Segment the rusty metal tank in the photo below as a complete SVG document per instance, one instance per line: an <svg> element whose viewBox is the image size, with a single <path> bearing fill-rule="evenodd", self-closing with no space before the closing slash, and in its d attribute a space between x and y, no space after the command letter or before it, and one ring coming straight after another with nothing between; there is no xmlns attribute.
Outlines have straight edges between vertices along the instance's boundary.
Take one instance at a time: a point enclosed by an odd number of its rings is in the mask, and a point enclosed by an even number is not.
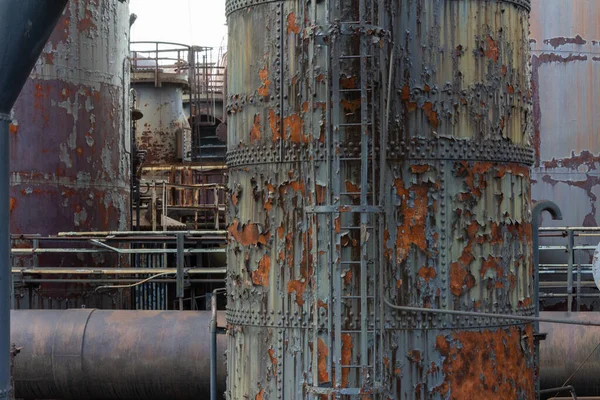
<svg viewBox="0 0 600 400"><path fill-rule="evenodd" d="M163 84L159 87L146 83L135 83L131 85L136 92L139 107L144 116L138 122L138 133L136 138L138 149L145 152L144 166L156 165L165 165L190 160L191 156L191 129L183 108L183 86L175 84Z"/></svg>
<svg viewBox="0 0 600 400"><path fill-rule="evenodd" d="M393 309L398 306L525 315L534 314L530 210L531 116L528 28L530 3L526 0L496 1L395 1L245 2L227 1L229 36L227 82L229 203L228 290L228 398L318 399L323 398L361 399L485 398L532 399L535 391L533 325L525 323Z"/></svg>
<svg viewBox="0 0 600 400"><path fill-rule="evenodd" d="M129 226L130 167L129 108L129 65L128 61L129 15L128 2L119 0L72 0L68 5L14 107L11 128L11 233L24 233L54 234L61 231L103 231L125 229Z"/></svg>
<svg viewBox="0 0 600 400"><path fill-rule="evenodd" d="M11 342L23 349L15 359L14 377L16 397L22 399L67 399L188 400L208 397L210 372L210 312L162 311L132 311L81 309L63 310L40 310L12 311ZM224 390L226 372L224 358L226 340L224 335L217 335L217 382L220 392ZM224 318L219 318L219 326L224 326Z"/></svg>
<svg viewBox="0 0 600 400"><path fill-rule="evenodd" d="M597 84L600 80L600 27L597 22L600 18L600 2L593 0L532 0L531 36L532 62L532 82L534 102L533 115L534 141L536 153L536 167L534 171L532 191L534 200L548 199L554 201L563 211L563 221L554 223L560 226L598 226L598 169L600 161L600 118L597 105L600 101L600 93L597 89Z"/></svg>
<svg viewBox="0 0 600 400"><path fill-rule="evenodd" d="M133 73L131 77L132 89L135 90L137 105L144 115L137 123L136 141L138 150L145 151L144 166L161 165L167 165L191 160L191 150L192 145L191 128L183 106L184 89L189 88L189 76L190 72L189 63L189 46L171 43L155 42L133 42L131 46Z"/></svg>

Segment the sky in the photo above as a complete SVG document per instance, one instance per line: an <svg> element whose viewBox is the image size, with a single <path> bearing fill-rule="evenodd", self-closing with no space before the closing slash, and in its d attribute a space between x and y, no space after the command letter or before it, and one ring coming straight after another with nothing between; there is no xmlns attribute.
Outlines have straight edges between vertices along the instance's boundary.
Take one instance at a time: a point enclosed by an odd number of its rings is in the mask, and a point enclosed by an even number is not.
<svg viewBox="0 0 600 400"><path fill-rule="evenodd" d="M226 35L227 31L225 13L225 0L130 0L130 12L135 13L138 17L132 28L132 41L160 41L212 47L216 48L227 45Z"/></svg>

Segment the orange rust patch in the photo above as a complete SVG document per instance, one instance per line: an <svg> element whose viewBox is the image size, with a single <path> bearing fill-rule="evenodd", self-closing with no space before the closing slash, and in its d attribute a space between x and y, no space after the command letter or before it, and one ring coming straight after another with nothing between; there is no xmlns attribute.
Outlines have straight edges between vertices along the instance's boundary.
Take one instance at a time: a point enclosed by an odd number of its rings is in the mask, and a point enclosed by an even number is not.
<svg viewBox="0 0 600 400"><path fill-rule="evenodd" d="M342 346L341 365L351 365L353 345L352 340L350 334L342 334L341 337L342 342ZM342 387L346 388L349 384L348 380L348 376L351 368L346 367L342 367Z"/></svg>
<svg viewBox="0 0 600 400"><path fill-rule="evenodd" d="M19 129L18 125L11 123L9 126L9 132L12 134L17 134Z"/></svg>
<svg viewBox="0 0 600 400"><path fill-rule="evenodd" d="M284 128L284 132L288 135L289 140L296 143L308 143L308 138L304 135L303 130L303 121L301 117L297 114L292 114L289 116L284 118L283 124Z"/></svg>
<svg viewBox="0 0 600 400"><path fill-rule="evenodd" d="M274 110L269 110L269 114L268 119L272 135L273 140L277 140L281 138L280 127L280 120L277 116Z"/></svg>
<svg viewBox="0 0 600 400"><path fill-rule="evenodd" d="M320 308L328 309L328 304L323 301L320 298L317 303L317 307Z"/></svg>
<svg viewBox="0 0 600 400"><path fill-rule="evenodd" d="M15 209L17 204L17 200L13 197L10 197L9 205L9 209L11 213L14 209Z"/></svg>
<svg viewBox="0 0 600 400"><path fill-rule="evenodd" d="M525 308L531 306L533 302L533 300L530 296L529 298L526 298L518 302L518 307L521 308Z"/></svg>
<svg viewBox="0 0 600 400"><path fill-rule="evenodd" d="M342 76L340 79L340 85L342 89L353 89L357 88L357 77L355 76L345 77L347 76Z"/></svg>
<svg viewBox="0 0 600 400"><path fill-rule="evenodd" d="M468 290L475 286L475 280L473 276L470 271L457 262L456 262L451 264L450 269L450 289L452 294L458 297Z"/></svg>
<svg viewBox="0 0 600 400"><path fill-rule="evenodd" d="M264 389L261 389L259 393L255 396L255 400L263 400L264 393Z"/></svg>
<svg viewBox="0 0 600 400"><path fill-rule="evenodd" d="M258 93L259 95L264 97L269 96L269 88L271 83L269 79L268 80L269 73L267 68L266 65L263 69L259 70L259 77L262 83L262 86L258 89Z"/></svg>
<svg viewBox="0 0 600 400"><path fill-rule="evenodd" d="M305 280L292 280L288 282L288 294L296 293L296 302L299 306L303 306L304 302L303 295L306 289L307 283Z"/></svg>
<svg viewBox="0 0 600 400"><path fill-rule="evenodd" d="M321 205L324 204L326 194L327 190L326 186L322 185L316 184L315 188L315 192L316 200L317 205Z"/></svg>
<svg viewBox="0 0 600 400"><path fill-rule="evenodd" d="M402 279L398 279L396 282L396 286L398 289L402 287L403 280Z"/></svg>
<svg viewBox="0 0 600 400"><path fill-rule="evenodd" d="M250 133L250 142L254 141L255 142L260 140L261 136L261 129L260 114L256 114L254 117L254 121L252 129Z"/></svg>
<svg viewBox="0 0 600 400"><path fill-rule="evenodd" d="M484 162L476 162L471 164L466 161L457 162L457 177L463 177L469 190L466 192L461 194L461 200L466 200L474 196L478 198L482 197L482 192L487 186L487 182L485 174L489 172L493 165L492 163Z"/></svg>
<svg viewBox="0 0 600 400"><path fill-rule="evenodd" d="M258 268L254 271L253 271L251 275L252 281L254 285L259 286L268 287L269 283L269 275L271 264L271 260L268 255L264 255L259 262Z"/></svg>
<svg viewBox="0 0 600 400"><path fill-rule="evenodd" d="M293 33L298 34L301 28L297 25L296 21L296 17L295 13L289 13L287 17L287 34Z"/></svg>
<svg viewBox="0 0 600 400"><path fill-rule="evenodd" d="M417 174L421 174L426 172L430 170L430 166L428 165L411 165L410 168L411 172Z"/></svg>
<svg viewBox="0 0 600 400"><path fill-rule="evenodd" d="M492 37L488 35L486 39L487 49L485 52L485 56L491 60L496 61L498 61L499 57L499 50L498 46L496 42Z"/></svg>
<svg viewBox="0 0 600 400"><path fill-rule="evenodd" d="M521 342L522 332L516 327L505 329L477 331L454 331L451 341L440 335L436 339L436 346L441 355L445 357L442 369L445 382L435 389L438 393L447 395L450 391L450 398L457 399L499 399L534 398L534 369L532 364L533 334L532 328L529 324L525 330L528 343L528 351L524 353Z"/></svg>
<svg viewBox="0 0 600 400"><path fill-rule="evenodd" d="M427 282L428 282L432 279L434 279L437 275L435 268L422 266L419 270L418 272L418 276L425 280Z"/></svg>
<svg viewBox="0 0 600 400"><path fill-rule="evenodd" d="M345 181L346 191L348 193L352 193L350 196L353 198L359 198L360 194L360 187L352 182L348 180Z"/></svg>
<svg viewBox="0 0 600 400"><path fill-rule="evenodd" d="M428 195L429 187L426 185L414 185L407 189L402 180L398 178L394 183L397 195L401 200L401 204L399 208L402 212L402 223L397 227L396 250L396 256L398 264L404 261L408 255L410 249L413 245L425 252L428 248L426 236L426 220L428 213ZM412 202L408 201L412 198Z"/></svg>
<svg viewBox="0 0 600 400"><path fill-rule="evenodd" d="M277 228L277 231L279 239L283 239L284 235L284 228L283 226L279 226L281 227Z"/></svg>
<svg viewBox="0 0 600 400"><path fill-rule="evenodd" d="M277 365L277 360L275 356L275 350L273 349L269 349L268 352L272 365L274 366L273 371L273 375L276 376L277 370L276 363Z"/></svg>
<svg viewBox="0 0 600 400"><path fill-rule="evenodd" d="M93 29L98 29L92 20L92 13L89 9L85 9L85 17L81 19L81 20L77 22L77 28L79 32L89 32Z"/></svg>
<svg viewBox="0 0 600 400"><path fill-rule="evenodd" d="M507 85L507 92L510 94L514 94L515 92L514 87L512 85L508 84Z"/></svg>
<svg viewBox="0 0 600 400"><path fill-rule="evenodd" d="M318 360L318 377L319 383L329 382L329 376L327 370L327 365L328 349L324 341L320 337L318 340L318 350L317 348L318 354L317 356Z"/></svg>
<svg viewBox="0 0 600 400"><path fill-rule="evenodd" d="M353 275L351 270L346 270L348 271L345 271L343 276L344 282L347 285L351 283L352 281Z"/></svg>
<svg viewBox="0 0 600 400"><path fill-rule="evenodd" d="M410 89L408 85L406 85L402 87L401 100L406 102L409 100L410 96Z"/></svg>
<svg viewBox="0 0 600 400"><path fill-rule="evenodd" d="M361 106L361 101L360 99L350 100L343 99L342 98L341 103L344 109L344 111L350 114L354 114Z"/></svg>
<svg viewBox="0 0 600 400"><path fill-rule="evenodd" d="M433 103L429 102L425 102L422 107L422 109L427 117L429 122L432 126L432 127L437 128L439 124L438 114L434 111L433 107Z"/></svg>
<svg viewBox="0 0 600 400"><path fill-rule="evenodd" d="M508 71L508 69L506 65L502 65L501 70L501 74L504 76L506 76Z"/></svg>
<svg viewBox="0 0 600 400"><path fill-rule="evenodd" d="M239 243L244 246L255 245L261 244L264 245L268 242L270 238L270 234L268 231L264 233L260 233L258 224L250 223L242 227L240 227L239 219L235 219L228 229L230 237Z"/></svg>
<svg viewBox="0 0 600 400"><path fill-rule="evenodd" d="M482 267L480 271L480 277L484 277L487 271L491 269L496 271L496 276L499 278L503 276L503 268L499 265L500 259L499 257L495 257L490 255L490 256L483 260L482 265Z"/></svg>

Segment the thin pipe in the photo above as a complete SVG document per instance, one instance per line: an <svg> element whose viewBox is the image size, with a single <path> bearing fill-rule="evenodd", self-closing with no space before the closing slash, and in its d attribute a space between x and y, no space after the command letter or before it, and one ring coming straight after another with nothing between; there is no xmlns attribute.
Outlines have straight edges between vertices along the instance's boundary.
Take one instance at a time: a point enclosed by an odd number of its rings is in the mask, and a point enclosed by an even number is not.
<svg viewBox="0 0 600 400"><path fill-rule="evenodd" d="M385 304L389 307L396 310L410 312L417 312L437 314L445 314L463 316L469 316L485 318L491 318L537 322L541 322L561 324L571 325L594 326L600 326L600 322L595 322L575 320L568 320L548 318L543 318L532 316L526 316L506 314L500 314L479 312L452 310L436 309L396 305L390 302L388 298L384 297Z"/></svg>
<svg viewBox="0 0 600 400"><path fill-rule="evenodd" d="M10 222L9 205L9 179L10 175L9 162L10 157L9 136L9 125L11 120L9 115L0 113L0 400L8 399L11 391L10 352L10 309L11 275L8 266L10 263L10 237L9 226Z"/></svg>
<svg viewBox="0 0 600 400"><path fill-rule="evenodd" d="M217 400L217 297L218 293L226 290L223 288L219 288L214 290L213 289L211 300L211 316L210 327L211 331L210 352L210 400Z"/></svg>

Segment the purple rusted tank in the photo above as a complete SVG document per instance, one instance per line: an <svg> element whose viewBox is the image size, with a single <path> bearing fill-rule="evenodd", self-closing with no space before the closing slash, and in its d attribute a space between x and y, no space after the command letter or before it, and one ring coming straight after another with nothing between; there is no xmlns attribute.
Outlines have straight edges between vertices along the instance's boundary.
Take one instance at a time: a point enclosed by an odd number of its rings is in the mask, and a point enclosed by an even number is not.
<svg viewBox="0 0 600 400"><path fill-rule="evenodd" d="M11 128L11 195L10 204L12 233L29 233L52 234L62 231L103 231L124 229L128 227L130 205L129 130L130 125L128 84L130 67L128 60L129 14L128 3L118 0L71 0L14 107Z"/></svg>
<svg viewBox="0 0 600 400"><path fill-rule="evenodd" d="M534 173L532 190L533 198L539 200L546 199L554 201L562 210L564 220L547 224L557 226L598 226L597 211L598 207L600 152L600 113L598 113L600 72L600 3L595 0L532 0L531 37L532 60L531 65L534 102L533 117L534 139L537 161Z"/></svg>
<svg viewBox="0 0 600 400"><path fill-rule="evenodd" d="M227 7L229 34L227 85L229 189L228 306L229 337L227 398L275 399L532 399L535 395L533 324L497 319L492 314L533 315L535 302L531 267L530 170L534 155L530 145L531 92L529 75L528 0L462 1L415 0L278 2L228 0ZM490 318L452 316L442 311L477 311L489 313Z"/></svg>

